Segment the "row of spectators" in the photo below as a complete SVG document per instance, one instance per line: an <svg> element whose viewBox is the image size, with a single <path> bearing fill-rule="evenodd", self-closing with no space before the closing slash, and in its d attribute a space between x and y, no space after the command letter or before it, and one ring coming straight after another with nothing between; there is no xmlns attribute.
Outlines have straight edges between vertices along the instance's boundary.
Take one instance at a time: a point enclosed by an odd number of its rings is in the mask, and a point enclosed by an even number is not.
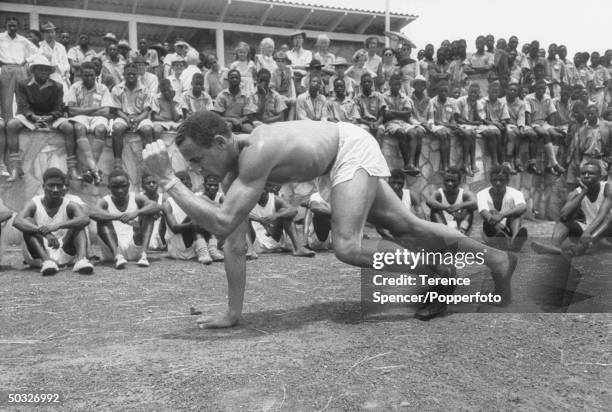
<svg viewBox="0 0 612 412"><path fill-rule="evenodd" d="M97 53L90 46L87 34L79 34L79 44L70 48L67 32L56 41L56 28L50 21L41 27L42 40L30 33L31 42L17 33L18 21L9 17L6 32L0 34L0 89L3 119L0 149L0 175L13 182L22 176L18 135L23 128L55 127L65 136L70 178L98 183L102 180L97 164L106 136L112 135L115 166L120 167L125 132L138 132L146 144L166 130L175 130L186 116L200 110L214 110L223 116L236 132L247 133L262 123L299 119L353 122L368 130L381 144L385 134L397 137L406 174L418 176L421 141L427 135L441 140L441 170L450 166L451 137L455 136L462 147L462 170L470 176L478 170L475 161L475 139L482 136L494 166L504 162L512 172L564 174L568 165L593 158L601 160L606 171L610 158L609 124L598 119L612 114L606 109L612 98L610 77L612 50L603 53L577 53L571 62L563 45L550 44L547 54L536 41L524 45L520 52L516 36L496 41L492 36L479 36L475 41L476 52L468 56L465 40L444 41L436 51L431 44L418 53L418 61L410 56L415 45L402 35L390 35L395 47L382 48L379 37L367 38L365 48L355 51L351 62L330 52L330 39L323 34L317 38L315 54L304 48L305 32L295 32L290 36L293 47L283 45L277 50L273 38L263 38L257 54L247 43L239 43L235 51L236 59L228 68L220 67L215 55L200 53L180 38L172 45L151 44L141 38L138 50L130 50L129 44L110 33L104 36L105 49ZM537 145L543 145L547 157L544 171L536 163ZM522 165L519 147L522 142L528 143L528 164ZM85 164L78 166L76 156L77 147L85 153ZM3 161L7 141L10 172ZM13 119L13 94L18 102ZM86 136L94 134L93 146Z"/></svg>

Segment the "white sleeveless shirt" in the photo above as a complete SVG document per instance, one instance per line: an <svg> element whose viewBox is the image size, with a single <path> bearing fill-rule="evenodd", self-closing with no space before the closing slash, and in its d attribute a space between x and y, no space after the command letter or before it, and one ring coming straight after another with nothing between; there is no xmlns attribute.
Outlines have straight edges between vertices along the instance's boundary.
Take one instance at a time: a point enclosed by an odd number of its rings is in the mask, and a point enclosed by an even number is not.
<svg viewBox="0 0 612 412"><path fill-rule="evenodd" d="M138 207L135 200L135 194L132 192L130 192L127 206L125 211L120 211L113 202L110 194L103 197L106 202L108 206L109 213L117 214L130 213L137 211ZM115 219L112 223L118 239L121 243L121 239L131 239L133 236L133 226L130 224L126 224L121 222Z"/></svg>
<svg viewBox="0 0 612 412"><path fill-rule="evenodd" d="M586 195L581 201L581 209L585 216L585 221L588 226L595 218L602 204L604 199L604 191L606 182L600 182L600 186L598 195L595 201L592 203ZM584 190L582 188L578 188L576 193L580 193Z"/></svg>
<svg viewBox="0 0 612 412"><path fill-rule="evenodd" d="M68 220L67 207L70 202L71 201L64 196L56 214L52 217L50 217L42 203L44 196L42 195L36 195L32 199L36 207L36 210L34 216L35 224L39 226L45 226L59 224ZM68 231L68 229L60 229L52 233L59 240L63 239Z"/></svg>
<svg viewBox="0 0 612 412"><path fill-rule="evenodd" d="M263 206L260 205L259 202L255 205L250 214L258 218L268 217L276 212L275 205L275 195L269 192L267 203Z"/></svg>

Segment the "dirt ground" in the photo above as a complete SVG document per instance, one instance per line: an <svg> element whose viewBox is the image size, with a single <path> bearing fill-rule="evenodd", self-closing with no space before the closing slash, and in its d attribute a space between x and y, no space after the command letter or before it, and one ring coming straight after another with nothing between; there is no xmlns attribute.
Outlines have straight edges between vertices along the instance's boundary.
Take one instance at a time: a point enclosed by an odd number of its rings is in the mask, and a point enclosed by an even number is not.
<svg viewBox="0 0 612 412"><path fill-rule="evenodd" d="M612 316L608 313L470 313L469 304L452 308L447 316L423 323L408 316L364 317L361 308L360 271L337 261L332 254L324 253L311 260L273 253L248 264L248 279L243 321L233 330L208 331L197 328L191 307L213 314L225 309L226 283L221 263L203 267L195 263L176 262L154 254L150 270L131 265L119 272L99 263L93 276L81 276L66 270L51 278L42 278L37 272L24 269L18 252L7 252L0 275L0 357L0 389L24 391L62 391L65 399L52 409L65 410L347 411L361 410L460 411L576 411L609 410L612 403ZM505 311L522 311L536 276L551 270L551 261L532 254L525 247L514 280L516 302ZM575 308L589 310L584 302L597 301L605 309L612 300L608 265L600 265L600 271L581 268L583 288ZM530 225L531 233L546 232L550 224ZM591 257L583 265L602 262ZM473 276L486 282L483 272ZM5 403L0 410L10 409Z"/></svg>

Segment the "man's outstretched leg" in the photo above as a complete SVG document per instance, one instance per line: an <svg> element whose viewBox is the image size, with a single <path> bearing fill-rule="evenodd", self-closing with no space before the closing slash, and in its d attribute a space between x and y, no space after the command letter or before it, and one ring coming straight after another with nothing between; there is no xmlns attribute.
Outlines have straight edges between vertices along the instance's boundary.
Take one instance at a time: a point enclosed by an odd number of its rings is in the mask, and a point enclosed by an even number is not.
<svg viewBox="0 0 612 412"><path fill-rule="evenodd" d="M336 256L344 262L358 266L371 268L373 264L373 253L378 252L394 251L398 248L394 242L385 241L361 240L366 218L376 225L384 227L393 233L399 245L414 250L438 251L445 249L484 253L484 262L492 271L492 275L495 282L495 293L501 295L503 304L508 304L511 299L510 280L517 262L516 257L492 248L484 248L482 244L464 236L445 226L421 220L404 208L392 189L382 179L369 176L366 171L360 169L355 174L352 180L341 183L332 188L331 201L332 210L333 240Z"/></svg>

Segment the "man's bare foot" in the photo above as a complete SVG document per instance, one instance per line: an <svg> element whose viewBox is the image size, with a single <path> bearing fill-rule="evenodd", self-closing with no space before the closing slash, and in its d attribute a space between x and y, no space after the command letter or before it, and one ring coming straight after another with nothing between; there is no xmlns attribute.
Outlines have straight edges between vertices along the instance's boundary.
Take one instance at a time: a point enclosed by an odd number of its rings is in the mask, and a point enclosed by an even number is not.
<svg viewBox="0 0 612 412"><path fill-rule="evenodd" d="M499 270L492 270L492 275L495 285L494 291L493 293L501 297L501 302L496 306L506 306L510 304L512 299L511 288L511 280L518 262L518 258L514 254L507 252L507 261L505 265L500 265Z"/></svg>
<svg viewBox="0 0 612 412"><path fill-rule="evenodd" d="M300 247L293 252L293 256L300 257L315 257L316 253L314 251L306 249L302 247Z"/></svg>
<svg viewBox="0 0 612 412"><path fill-rule="evenodd" d="M229 328L235 326L239 320L239 316L237 317L230 316L228 313L226 313L215 318L205 317L201 317L196 320L196 322L200 328L209 329Z"/></svg>

